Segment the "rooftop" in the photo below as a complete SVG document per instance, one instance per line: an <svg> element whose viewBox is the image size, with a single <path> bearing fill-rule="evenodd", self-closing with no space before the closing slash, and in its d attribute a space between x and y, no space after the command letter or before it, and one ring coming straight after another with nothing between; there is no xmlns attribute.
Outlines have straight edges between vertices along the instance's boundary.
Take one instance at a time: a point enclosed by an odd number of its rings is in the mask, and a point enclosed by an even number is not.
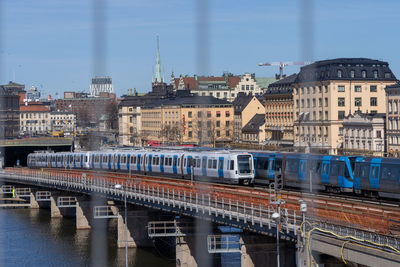
<svg viewBox="0 0 400 267"><path fill-rule="evenodd" d="M258 133L260 132L260 128L264 123L265 125L265 114L255 114L252 119L243 127L242 132L251 133Z"/></svg>
<svg viewBox="0 0 400 267"><path fill-rule="evenodd" d="M230 102L209 96L187 96L185 97L175 97L163 99L155 100L153 102L145 104L144 107L149 107L170 106L195 105L233 105Z"/></svg>

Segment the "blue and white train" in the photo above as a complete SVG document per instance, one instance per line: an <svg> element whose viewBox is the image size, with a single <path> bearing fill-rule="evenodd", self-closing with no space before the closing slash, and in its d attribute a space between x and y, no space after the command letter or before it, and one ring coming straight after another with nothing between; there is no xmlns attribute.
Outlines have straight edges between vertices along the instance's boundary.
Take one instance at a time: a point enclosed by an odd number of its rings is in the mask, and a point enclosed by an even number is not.
<svg viewBox="0 0 400 267"><path fill-rule="evenodd" d="M137 173L163 175L192 179L192 171L194 179L201 180L209 180L224 183L249 185L254 183L254 170L253 157L250 153L244 152L219 150L221 151L193 151L152 149L139 149L137 150L118 150L83 152L61 152L57 153L45 152L40 152L29 154L27 162L29 167L66 168L129 172Z"/></svg>

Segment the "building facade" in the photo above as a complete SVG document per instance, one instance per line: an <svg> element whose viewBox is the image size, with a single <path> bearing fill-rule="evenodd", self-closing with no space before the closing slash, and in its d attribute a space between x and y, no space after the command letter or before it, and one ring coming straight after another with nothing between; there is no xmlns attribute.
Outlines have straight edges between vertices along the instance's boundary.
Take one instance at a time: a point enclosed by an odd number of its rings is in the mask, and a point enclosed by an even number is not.
<svg viewBox="0 0 400 267"><path fill-rule="evenodd" d="M141 145L140 137L141 129L141 107L136 104L130 103L127 101L121 101L119 107L119 118L118 122L119 128L118 126L119 132L119 144L126 146L137 146Z"/></svg>
<svg viewBox="0 0 400 267"><path fill-rule="evenodd" d="M385 90L386 92L386 102L387 100L386 109L386 137L387 151L389 156L400 157L400 128L399 124L400 118L400 83L398 83L390 86L387 86Z"/></svg>
<svg viewBox="0 0 400 267"><path fill-rule="evenodd" d="M141 133L141 137L144 144L155 142L174 144L185 144L208 145L214 146L218 143L231 142L233 137L233 108L232 103L209 96L189 96L185 97L178 97L171 99L165 99L145 105L141 110L141 122L142 126Z"/></svg>
<svg viewBox="0 0 400 267"><path fill-rule="evenodd" d="M349 153L359 153L372 154L376 156L384 156L385 152L385 114L380 113L374 114L364 114L358 109L354 114L346 116L343 120L343 144L344 146L343 151Z"/></svg>
<svg viewBox="0 0 400 267"><path fill-rule="evenodd" d="M341 58L338 59L319 61L301 68L293 86L294 112L294 146L299 148L323 150L335 155L339 149L343 147L343 118L359 109L363 113L386 113L385 87L395 83L396 79L389 67L387 62L363 58Z"/></svg>
<svg viewBox="0 0 400 267"><path fill-rule="evenodd" d="M107 93L109 94L114 93L114 88L112 82L112 78L107 76L103 76L105 77L98 77L92 78L92 81L90 87L90 96L95 97L101 96L99 95L102 93Z"/></svg>
<svg viewBox="0 0 400 267"><path fill-rule="evenodd" d="M242 141L246 143L253 143L260 144L265 142L266 135L265 134L265 114L255 114L253 118L249 120L249 121L242 129Z"/></svg>
<svg viewBox="0 0 400 267"><path fill-rule="evenodd" d="M20 106L19 97L17 93L3 86L0 86L0 139L16 137L19 133L19 126L20 122L19 117L19 112Z"/></svg>
<svg viewBox="0 0 400 267"><path fill-rule="evenodd" d="M293 144L293 83L295 82L297 75L293 74L269 85L264 95L265 103L266 124L265 130L267 143L271 145L284 146L294 145Z"/></svg>

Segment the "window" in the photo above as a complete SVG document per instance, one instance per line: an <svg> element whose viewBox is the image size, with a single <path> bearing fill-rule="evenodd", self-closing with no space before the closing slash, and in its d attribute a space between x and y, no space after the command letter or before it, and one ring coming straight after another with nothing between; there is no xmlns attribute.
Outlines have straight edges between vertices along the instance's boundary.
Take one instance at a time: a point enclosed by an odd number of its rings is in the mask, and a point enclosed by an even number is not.
<svg viewBox="0 0 400 267"><path fill-rule="evenodd" d="M328 111L325 111L325 120L326 120L330 119L328 117Z"/></svg>
<svg viewBox="0 0 400 267"><path fill-rule="evenodd" d="M216 112L216 117L221 117L221 112L219 111Z"/></svg>
<svg viewBox="0 0 400 267"><path fill-rule="evenodd" d="M220 137L220 131L218 129L216 132L216 136L219 137Z"/></svg>
<svg viewBox="0 0 400 267"><path fill-rule="evenodd" d="M387 72L386 71L385 76L386 79L391 78L391 74Z"/></svg>
<svg viewBox="0 0 400 267"><path fill-rule="evenodd" d="M217 92L216 95L218 99L220 96L220 92Z"/></svg>
<svg viewBox="0 0 400 267"><path fill-rule="evenodd" d="M345 92L345 86L341 85L339 85L338 88L338 92Z"/></svg>
<svg viewBox="0 0 400 267"><path fill-rule="evenodd" d="M356 71L352 70L350 72L350 77L353 78L355 77L355 72Z"/></svg>
<svg viewBox="0 0 400 267"><path fill-rule="evenodd" d="M192 137L192 131L188 131L188 137Z"/></svg>
<svg viewBox="0 0 400 267"><path fill-rule="evenodd" d="M371 97L370 100L370 106L377 106L377 98L375 97Z"/></svg>
<svg viewBox="0 0 400 267"><path fill-rule="evenodd" d="M378 77L378 72L379 71L375 70L373 72L373 76L376 80Z"/></svg>
<svg viewBox="0 0 400 267"><path fill-rule="evenodd" d="M230 121L226 121L226 125L224 126L229 127L230 125Z"/></svg>
<svg viewBox="0 0 400 267"><path fill-rule="evenodd" d="M251 85L250 88L252 90L254 90L254 85Z"/></svg>
<svg viewBox="0 0 400 267"><path fill-rule="evenodd" d="M392 113L392 103L390 100L388 104L388 109L389 113Z"/></svg>
<svg viewBox="0 0 400 267"><path fill-rule="evenodd" d="M220 121L216 121L216 127L220 127Z"/></svg>
<svg viewBox="0 0 400 267"><path fill-rule="evenodd" d="M345 106L345 98L338 98L338 106L342 106L341 107Z"/></svg>
<svg viewBox="0 0 400 267"><path fill-rule="evenodd" d="M241 85L241 90L245 90L245 86L243 85Z"/></svg>
<svg viewBox="0 0 400 267"><path fill-rule="evenodd" d="M211 121L207 121L207 128L211 128Z"/></svg>
<svg viewBox="0 0 400 267"><path fill-rule="evenodd" d="M377 92L377 86L375 85L371 85L370 88L370 92Z"/></svg>
<svg viewBox="0 0 400 267"><path fill-rule="evenodd" d="M366 71L364 69L361 74L362 74L362 78L366 78Z"/></svg>
<svg viewBox="0 0 400 267"><path fill-rule="evenodd" d="M307 94L310 94L310 89L311 88L307 87Z"/></svg>
<svg viewBox="0 0 400 267"><path fill-rule="evenodd" d="M313 107L316 107L316 101L315 97L312 101L313 105Z"/></svg>
<svg viewBox="0 0 400 267"><path fill-rule="evenodd" d="M357 106L362 106L362 99L360 98L355 98L355 100L354 105Z"/></svg>
<svg viewBox="0 0 400 267"><path fill-rule="evenodd" d="M345 111L338 111L338 118L339 120L343 120L345 116Z"/></svg>
<svg viewBox="0 0 400 267"><path fill-rule="evenodd" d="M319 98L319 107L322 107L322 98Z"/></svg>
<svg viewBox="0 0 400 267"><path fill-rule="evenodd" d="M190 110L188 113L188 118L192 118L192 112Z"/></svg>
<svg viewBox="0 0 400 267"><path fill-rule="evenodd" d="M376 131L376 136L377 138L381 138L381 131L379 130Z"/></svg>
<svg viewBox="0 0 400 267"><path fill-rule="evenodd" d="M361 91L361 86L355 86L354 89L355 92L361 92L362 90Z"/></svg>
<svg viewBox="0 0 400 267"><path fill-rule="evenodd" d="M343 127L339 127L339 136L343 136Z"/></svg>
<svg viewBox="0 0 400 267"><path fill-rule="evenodd" d="M226 130L226 137L229 137L230 135L230 131L228 130Z"/></svg>
<svg viewBox="0 0 400 267"><path fill-rule="evenodd" d="M210 118L211 116L211 111L207 111L207 117Z"/></svg>
<svg viewBox="0 0 400 267"><path fill-rule="evenodd" d="M325 98L325 107L328 107L328 98Z"/></svg>
<svg viewBox="0 0 400 267"><path fill-rule="evenodd" d="M338 78L342 78L342 70L338 70L337 73Z"/></svg>
<svg viewBox="0 0 400 267"><path fill-rule="evenodd" d="M202 128L202 122L200 121L197 122L197 127L200 128Z"/></svg>
<svg viewBox="0 0 400 267"><path fill-rule="evenodd" d="M191 128L192 126L192 121L189 121L188 123L188 127Z"/></svg>
<svg viewBox="0 0 400 267"><path fill-rule="evenodd" d="M322 111L319 111L319 118L317 119L322 120L323 119L322 116Z"/></svg>
<svg viewBox="0 0 400 267"><path fill-rule="evenodd" d="M310 106L310 99L307 99L307 108L311 107Z"/></svg>
<svg viewBox="0 0 400 267"><path fill-rule="evenodd" d="M301 102L301 107L304 108L304 99L302 99Z"/></svg>

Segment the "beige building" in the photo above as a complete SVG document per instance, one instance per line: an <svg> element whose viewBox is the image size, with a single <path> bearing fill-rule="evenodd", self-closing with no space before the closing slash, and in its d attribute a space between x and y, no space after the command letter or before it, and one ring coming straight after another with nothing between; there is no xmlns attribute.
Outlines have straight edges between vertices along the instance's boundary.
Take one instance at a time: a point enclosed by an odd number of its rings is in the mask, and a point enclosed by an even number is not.
<svg viewBox="0 0 400 267"><path fill-rule="evenodd" d="M140 146L141 118L141 110L140 106L137 106L137 103L131 103L130 101L122 100L118 108L118 119L119 141L119 145L132 146Z"/></svg>
<svg viewBox="0 0 400 267"><path fill-rule="evenodd" d="M364 113L386 113L385 87L396 82L396 79L389 67L387 62L361 58L345 58L329 60L319 61L302 68L295 81L293 94L294 104L294 146L299 148L324 150L328 151L332 154L336 154L339 148L343 148L343 127L342 122L346 115L353 114L357 109Z"/></svg>
<svg viewBox="0 0 400 267"><path fill-rule="evenodd" d="M386 112L386 137L387 151L389 156L400 157L400 97L400 83L389 86L387 86L385 90L386 92L387 107Z"/></svg>
<svg viewBox="0 0 400 267"><path fill-rule="evenodd" d="M76 115L72 113L68 112L51 112L50 115L50 127L51 131L63 132L65 134L73 134L76 129Z"/></svg>
<svg viewBox="0 0 400 267"><path fill-rule="evenodd" d="M385 114L380 113L374 114L363 114L359 109L352 115L346 116L343 120L343 151L349 153L371 153L377 156L383 156L385 148Z"/></svg>
<svg viewBox="0 0 400 267"><path fill-rule="evenodd" d="M297 75L293 74L269 85L264 96L265 102L266 125L265 128L267 144L281 146L289 146L293 145L293 83L295 82Z"/></svg>
<svg viewBox="0 0 400 267"><path fill-rule="evenodd" d="M253 143L260 144L265 142L266 135L265 134L265 114L256 114L247 123L242 129L242 141L246 143Z"/></svg>
<svg viewBox="0 0 400 267"><path fill-rule="evenodd" d="M143 106L141 110L142 124L141 137L143 144L161 143L174 144L214 145L220 143L231 142L233 138L233 108L232 104L226 101L207 96L188 96L186 97L178 97L171 99L165 99Z"/></svg>
<svg viewBox="0 0 400 267"><path fill-rule="evenodd" d="M238 143L243 141L242 134L242 130L245 125L257 114L265 114L265 109L261 101L257 97L250 94L248 95L243 93L239 93L235 100L232 102L234 109L234 142Z"/></svg>

